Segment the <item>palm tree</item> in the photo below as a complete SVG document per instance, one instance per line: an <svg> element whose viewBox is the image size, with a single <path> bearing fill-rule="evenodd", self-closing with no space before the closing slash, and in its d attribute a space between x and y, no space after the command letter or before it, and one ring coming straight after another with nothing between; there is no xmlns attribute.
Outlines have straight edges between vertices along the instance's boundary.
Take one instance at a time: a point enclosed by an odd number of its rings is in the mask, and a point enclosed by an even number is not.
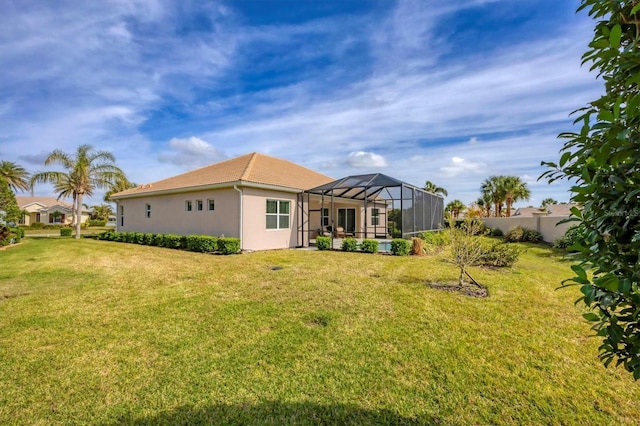
<svg viewBox="0 0 640 426"><path fill-rule="evenodd" d="M81 145L73 156L58 150L51 152L45 161L45 165L58 163L67 171L51 171L39 172L30 177L31 188L36 183L50 183L54 184L55 191L59 193L59 198L70 194L74 198L73 209L75 231L75 238L80 239L80 229L83 197L91 195L96 188L108 188L118 179L123 179L124 173L115 164L115 157L110 152L102 151L95 151L91 145Z"/></svg>
<svg viewBox="0 0 640 426"><path fill-rule="evenodd" d="M108 190L105 194L103 200L106 202L111 202L111 196L116 193L138 186L137 184L130 181L124 175L119 177L110 185Z"/></svg>
<svg viewBox="0 0 640 426"><path fill-rule="evenodd" d="M506 194L503 183L505 176L491 176L484 181L481 186L481 191L483 195L483 198L486 197L491 200L494 205L494 213L495 217L501 216L502 210L502 205L506 199Z"/></svg>
<svg viewBox="0 0 640 426"><path fill-rule="evenodd" d="M426 191L437 195L440 194L446 197L448 194L447 190L443 188L438 186L432 182L427 180L423 189Z"/></svg>
<svg viewBox="0 0 640 426"><path fill-rule="evenodd" d="M491 215L492 201L491 197L487 194L484 194L476 200L477 205L481 208L483 209L483 216L488 217Z"/></svg>
<svg viewBox="0 0 640 426"><path fill-rule="evenodd" d="M29 173L22 167L13 162L2 160L4 161L0 161L0 179L6 181L9 187L14 193L18 190L25 191L29 191Z"/></svg>
<svg viewBox="0 0 640 426"><path fill-rule="evenodd" d="M457 219L462 211L464 211L466 208L465 204L461 201L457 199L448 203L445 209L445 211L449 212L455 219Z"/></svg>
<svg viewBox="0 0 640 426"><path fill-rule="evenodd" d="M523 182L518 176L504 176L502 182L502 189L505 195L506 211L506 216L510 218L512 205L517 201L522 200L529 200L531 194L526 182Z"/></svg>
<svg viewBox="0 0 640 426"><path fill-rule="evenodd" d="M554 199L552 198L546 198L542 201L540 209L544 209L550 205L555 205L559 203Z"/></svg>

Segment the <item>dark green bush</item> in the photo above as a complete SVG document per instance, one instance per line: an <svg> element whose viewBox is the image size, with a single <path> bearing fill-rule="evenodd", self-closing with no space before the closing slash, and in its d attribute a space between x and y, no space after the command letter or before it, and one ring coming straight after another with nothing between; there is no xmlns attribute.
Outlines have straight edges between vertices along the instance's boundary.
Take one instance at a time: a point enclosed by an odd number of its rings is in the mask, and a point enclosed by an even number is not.
<svg viewBox="0 0 640 426"><path fill-rule="evenodd" d="M163 247L175 249L183 249L182 240L183 242L182 236L175 234L165 234L163 240Z"/></svg>
<svg viewBox="0 0 640 426"><path fill-rule="evenodd" d="M190 251L199 252L213 252L218 250L218 238L216 237L200 235L188 235L186 239L186 249Z"/></svg>
<svg viewBox="0 0 640 426"><path fill-rule="evenodd" d="M544 241L541 233L535 230L527 229L525 229L525 233L524 240L526 242L536 243L540 243Z"/></svg>
<svg viewBox="0 0 640 426"><path fill-rule="evenodd" d="M42 229L49 229L47 230L54 229L59 229L63 227L63 225L59 224L54 224L56 225L50 224L45 224Z"/></svg>
<svg viewBox="0 0 640 426"><path fill-rule="evenodd" d="M151 233L146 233L144 234L143 235L143 242L142 244L151 246L154 245L155 237L155 235Z"/></svg>
<svg viewBox="0 0 640 426"><path fill-rule="evenodd" d="M316 239L316 245L319 251L320 250L329 250L331 247L331 237L319 236Z"/></svg>
<svg viewBox="0 0 640 426"><path fill-rule="evenodd" d="M377 240L367 239L365 239L361 242L360 247L362 251L362 252L369 253L376 253L378 252L379 244Z"/></svg>
<svg viewBox="0 0 640 426"><path fill-rule="evenodd" d="M72 228L60 228L60 236L66 237L67 236L71 236L73 231Z"/></svg>
<svg viewBox="0 0 640 426"><path fill-rule="evenodd" d="M405 256L410 253L411 245L410 241L405 239L397 238L391 241L390 250L392 255L399 256Z"/></svg>
<svg viewBox="0 0 640 426"><path fill-rule="evenodd" d="M44 229L45 225L44 223L40 222L33 222L29 227L30 229L35 230Z"/></svg>
<svg viewBox="0 0 640 426"><path fill-rule="evenodd" d="M564 236L558 239L553 242L553 247L559 249L565 249L571 252L575 252L576 250L571 247L577 244L582 243L586 237L586 233L583 227L578 225L574 225L567 229Z"/></svg>
<svg viewBox="0 0 640 426"><path fill-rule="evenodd" d="M106 220L95 220L91 219L86 222L85 222L87 226L92 227L102 227L106 226Z"/></svg>
<svg viewBox="0 0 640 426"><path fill-rule="evenodd" d="M104 231L99 234L98 233L97 239L102 240L106 240L108 241L113 240L115 232L116 231L110 230L106 231Z"/></svg>
<svg viewBox="0 0 640 426"><path fill-rule="evenodd" d="M138 244L145 244L145 234L143 233L136 232L135 235L135 243Z"/></svg>
<svg viewBox="0 0 640 426"><path fill-rule="evenodd" d="M24 228L20 227L16 227L14 228L10 228L10 231L16 234L16 238L20 239L24 237L25 233L25 232Z"/></svg>
<svg viewBox="0 0 640 426"><path fill-rule="evenodd" d="M156 246L162 247L163 245L164 235L162 234L153 234L153 241L151 245Z"/></svg>
<svg viewBox="0 0 640 426"><path fill-rule="evenodd" d="M522 251L521 249L516 246L503 243L497 243L487 247L485 252L478 262L479 265L497 267L510 267L517 261Z"/></svg>
<svg viewBox="0 0 640 426"><path fill-rule="evenodd" d="M499 228L494 228L493 230L492 228L490 235L496 237L500 237L504 236L504 235L503 231Z"/></svg>
<svg viewBox="0 0 640 426"><path fill-rule="evenodd" d="M240 250L240 238L233 238L227 237L225 238L218 238L217 241L218 250L221 254L226 255L237 254Z"/></svg>
<svg viewBox="0 0 640 426"><path fill-rule="evenodd" d="M341 250L349 252L353 252L357 251L358 245L357 240L352 237L348 237L343 239L341 245Z"/></svg>

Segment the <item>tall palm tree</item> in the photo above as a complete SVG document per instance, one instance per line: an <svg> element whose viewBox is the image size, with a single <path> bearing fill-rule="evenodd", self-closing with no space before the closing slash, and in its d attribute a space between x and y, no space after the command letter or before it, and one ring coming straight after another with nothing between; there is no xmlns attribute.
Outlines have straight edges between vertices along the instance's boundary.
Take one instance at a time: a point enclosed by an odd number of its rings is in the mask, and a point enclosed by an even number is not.
<svg viewBox="0 0 640 426"><path fill-rule="evenodd" d="M504 176L502 182L502 189L505 195L506 211L506 216L510 218L512 205L517 201L522 200L529 200L531 193L526 183L516 176Z"/></svg>
<svg viewBox="0 0 640 426"><path fill-rule="evenodd" d="M500 217L502 212L502 205L506 200L506 194L503 183L505 176L492 176L484 180L481 186L481 191L484 197L488 197L494 205L494 213L495 217Z"/></svg>
<svg viewBox="0 0 640 426"><path fill-rule="evenodd" d="M70 195L74 198L73 209L75 231L75 238L80 239L81 216L83 199L85 195L90 196L96 188L107 188L118 179L124 176L122 170L115 165L115 157L110 152L102 151L97 151L90 145L85 144L78 147L75 154L68 154L59 150L53 150L45 160L45 165L60 164L66 171L52 171L38 172L30 178L31 187L37 183L52 183L60 198L65 194Z"/></svg>
<svg viewBox="0 0 640 426"><path fill-rule="evenodd" d="M477 205L483 209L483 216L488 217L491 215L492 201L491 197L487 194L483 194L476 201Z"/></svg>
<svg viewBox="0 0 640 426"><path fill-rule="evenodd" d="M466 208L465 204L461 201L457 199L448 203L445 209L445 211L449 212L455 219L457 219L462 211L464 211Z"/></svg>
<svg viewBox="0 0 640 426"><path fill-rule="evenodd" d="M22 167L13 162L2 160L4 161L0 161L0 179L6 181L9 187L14 193L18 190L23 191L29 191L29 173Z"/></svg>
<svg viewBox="0 0 640 426"><path fill-rule="evenodd" d="M448 196L448 192L447 190L443 188L438 186L432 182L427 180L423 189L428 192L438 195L439 194L444 196Z"/></svg>

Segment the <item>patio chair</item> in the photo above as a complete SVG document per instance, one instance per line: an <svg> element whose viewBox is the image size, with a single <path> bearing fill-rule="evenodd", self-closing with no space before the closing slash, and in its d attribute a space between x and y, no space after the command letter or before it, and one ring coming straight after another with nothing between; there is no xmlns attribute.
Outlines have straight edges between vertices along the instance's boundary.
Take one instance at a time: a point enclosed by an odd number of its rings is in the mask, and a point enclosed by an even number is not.
<svg viewBox="0 0 640 426"><path fill-rule="evenodd" d="M335 232L335 237L338 238L344 238L347 236L343 227L339 226L340 227L336 227Z"/></svg>

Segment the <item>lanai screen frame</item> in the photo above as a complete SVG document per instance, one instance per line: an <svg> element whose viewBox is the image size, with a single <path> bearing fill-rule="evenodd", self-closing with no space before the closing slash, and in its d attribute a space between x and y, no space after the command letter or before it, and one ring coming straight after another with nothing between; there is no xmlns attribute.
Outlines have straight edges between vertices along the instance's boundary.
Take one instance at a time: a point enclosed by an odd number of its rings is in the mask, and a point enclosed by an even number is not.
<svg viewBox="0 0 640 426"><path fill-rule="evenodd" d="M366 213L368 205L383 204L390 206L385 213L384 235L389 234L387 213L399 207L401 213L400 228L400 235L405 238L427 231L434 231L442 228L444 224L444 198L423 189L381 173L374 174L352 175L305 191L307 205L310 206L310 195L317 195L321 197L321 209L325 207L325 198L330 198L329 221L333 226L336 222L334 216L334 203L336 199L343 200L361 200L365 211L362 237L369 238L368 227L374 227L374 233L371 237L379 237L375 230L376 226L368 224L368 218ZM309 235L312 229L308 229Z"/></svg>

